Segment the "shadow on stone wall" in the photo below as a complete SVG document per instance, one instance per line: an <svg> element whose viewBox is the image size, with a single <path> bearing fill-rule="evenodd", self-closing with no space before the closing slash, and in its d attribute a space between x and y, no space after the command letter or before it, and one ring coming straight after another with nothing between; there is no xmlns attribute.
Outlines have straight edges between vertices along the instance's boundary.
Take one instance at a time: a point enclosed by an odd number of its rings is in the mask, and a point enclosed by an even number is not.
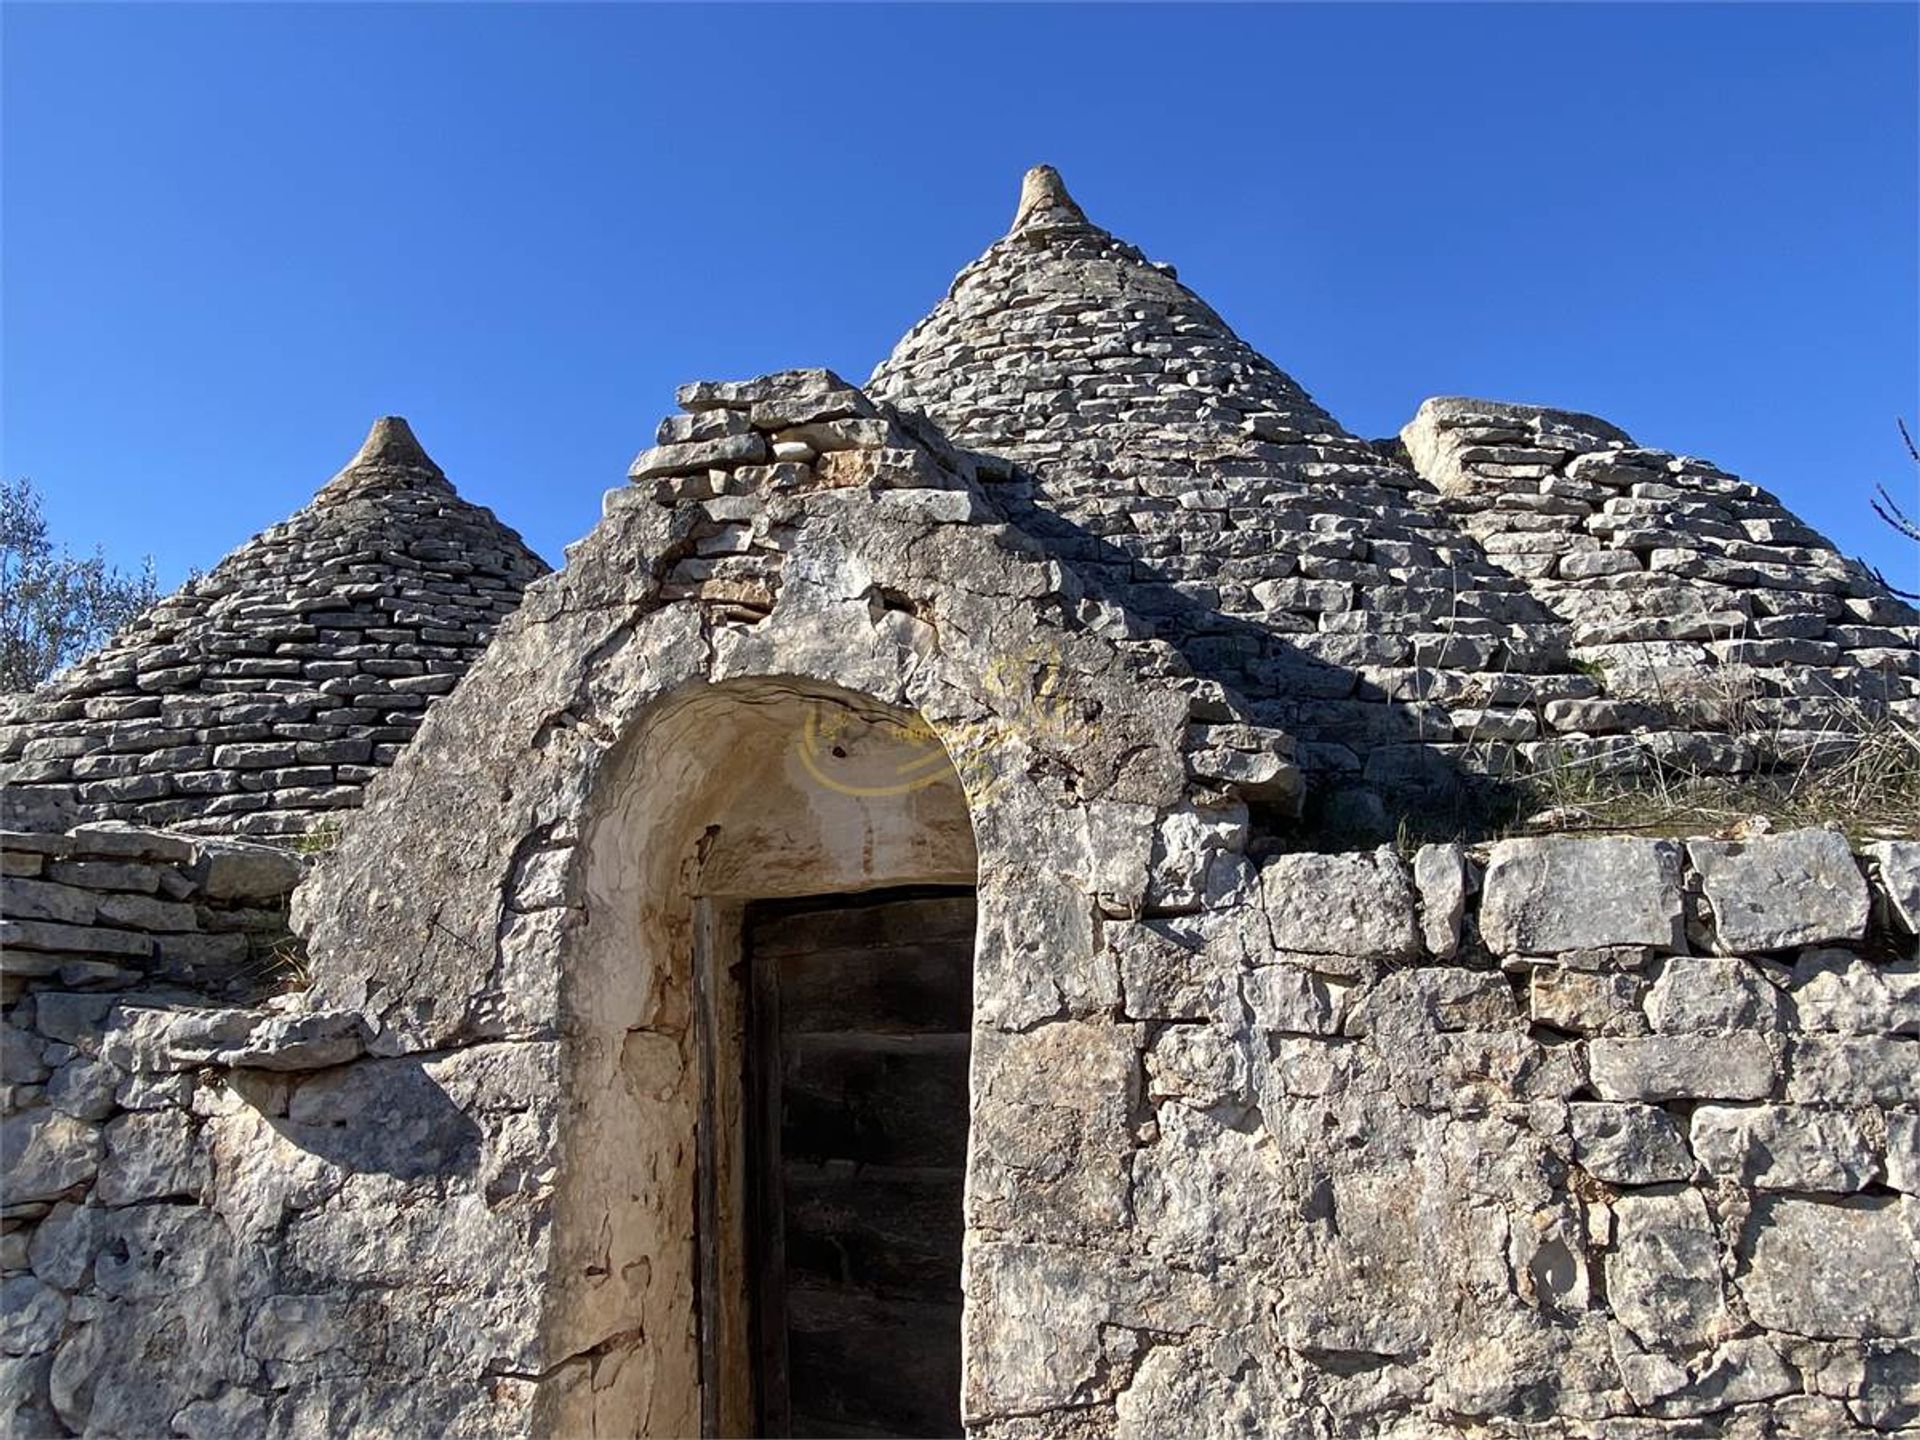
<svg viewBox="0 0 1920 1440"><path fill-rule="evenodd" d="M1210 681L1224 693L1226 706L1196 703L1194 719L1249 722L1285 731L1323 758L1343 747L1354 755L1349 769L1305 762L1308 786L1304 810L1297 818L1257 805L1249 807L1255 850L1353 848L1400 838L1410 843L1482 838L1511 824L1529 800L1524 788L1511 779L1462 765L1456 756L1434 747L1454 738L1419 707L1388 696L1360 671L1312 655L1289 643L1284 633L1230 614L1188 593L1130 552L1058 513L1043 479L1018 469L1009 483L986 482L982 488L1006 523L1067 568L1090 598L1122 612L1132 641L1157 640L1171 647L1185 668L1164 667L1156 678ZM1501 602L1525 608L1527 623L1564 628L1564 621L1526 595L1502 588ZM1323 703L1329 716L1309 729L1294 714L1300 703Z"/></svg>
<svg viewBox="0 0 1920 1440"><path fill-rule="evenodd" d="M277 1132L302 1149L350 1171L379 1173L403 1180L474 1173L479 1167L483 1134L480 1126L413 1056L363 1061L314 1075L297 1086L282 1113L276 1113L270 1082L255 1081L240 1092L260 1109Z"/></svg>

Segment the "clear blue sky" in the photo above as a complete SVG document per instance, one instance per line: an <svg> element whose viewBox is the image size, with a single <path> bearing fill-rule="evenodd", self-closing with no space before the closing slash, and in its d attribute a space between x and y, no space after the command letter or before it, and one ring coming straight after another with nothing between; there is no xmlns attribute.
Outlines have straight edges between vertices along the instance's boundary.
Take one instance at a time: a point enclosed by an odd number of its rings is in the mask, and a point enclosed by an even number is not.
<svg viewBox="0 0 1920 1440"><path fill-rule="evenodd" d="M169 584L294 510L349 456L376 414L403 413L467 496L493 507L551 559L585 530L683 381L821 363L859 380L1008 221L1023 168L1053 162L1093 218L1163 260L1358 433L1393 432L1428 394L1461 392L1595 410L1651 443L1707 456L1775 490L1838 543L1912 586L1920 566L1866 510L1873 481L1916 495L1892 422L1920 405L1920 221L1916 9L1909 5L1346 7L105 6L10 4L4 7L4 474L37 480L59 535L130 561L150 551Z"/></svg>

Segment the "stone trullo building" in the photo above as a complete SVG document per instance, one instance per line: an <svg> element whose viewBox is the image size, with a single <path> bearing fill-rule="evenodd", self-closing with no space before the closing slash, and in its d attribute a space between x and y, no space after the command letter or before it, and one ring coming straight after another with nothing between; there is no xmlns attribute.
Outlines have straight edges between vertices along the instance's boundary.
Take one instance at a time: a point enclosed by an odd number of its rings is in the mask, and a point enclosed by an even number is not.
<svg viewBox="0 0 1920 1440"><path fill-rule="evenodd" d="M27 829L6 835L5 1173L0 1388L12 1434L122 1436L968 1434L1000 1440L1183 1436L1802 1436L1920 1434L1920 841L1750 824L1736 838L1584 833L1423 844L1526 775L1739 775L1829 761L1920 723L1917 617L1752 484L1576 413L1460 399L1428 401L1394 443L1355 439L1162 267L1088 221L1046 169L1029 175L1015 222L860 389L818 369L691 386L561 572L535 581L477 662L471 652L538 566L507 535L455 505L397 426L375 431L366 504L404 510L407 542L228 567L30 708L7 751ZM232 833L288 833L394 755L413 704L461 672L291 896L302 952L279 934L300 860ZM328 491L294 529L324 531Z"/></svg>

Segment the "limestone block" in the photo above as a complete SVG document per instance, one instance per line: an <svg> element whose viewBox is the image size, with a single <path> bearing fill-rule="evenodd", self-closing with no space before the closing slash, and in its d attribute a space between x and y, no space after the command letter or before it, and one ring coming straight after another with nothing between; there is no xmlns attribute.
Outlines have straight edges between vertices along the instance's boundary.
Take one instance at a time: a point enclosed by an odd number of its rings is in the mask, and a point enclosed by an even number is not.
<svg viewBox="0 0 1920 1440"><path fill-rule="evenodd" d="M330 1296L318 1294L272 1295L262 1302L249 1325L244 1344L248 1355L265 1360L308 1360L338 1347L343 1339L339 1302Z"/></svg>
<svg viewBox="0 0 1920 1440"><path fill-rule="evenodd" d="M1063 1020L1018 1034L976 1031L972 1057L973 1114L968 1187L970 1224L1039 1240L1082 1243L1126 1225L1128 1181L1116 1159L1131 1150L1131 1123L1142 1080L1136 1028Z"/></svg>
<svg viewBox="0 0 1920 1440"><path fill-rule="evenodd" d="M1695 840L1687 843L1688 855L1714 913L1716 942L1723 953L1746 953L1860 938L1865 930L1869 906L1868 890L1845 837L1837 832L1808 829L1767 836L1744 842Z"/></svg>
<svg viewBox="0 0 1920 1440"><path fill-rule="evenodd" d="M1615 1314L1643 1344L1652 1347L1701 1344L1712 1338L1726 1316L1719 1241L1703 1200L1695 1190L1623 1195L1612 1202L1616 1226L1616 1247L1606 1263L1606 1291Z"/></svg>
<svg viewBox="0 0 1920 1440"><path fill-rule="evenodd" d="M99 1167L102 1145L99 1128L50 1109L39 1109L0 1118L0 1173L5 1175L6 1204L15 1204L54 1199L73 1186L92 1179Z"/></svg>
<svg viewBox="0 0 1920 1440"><path fill-rule="evenodd" d="M172 1109L125 1114L105 1126L105 1151L94 1193L99 1203L110 1207L185 1196L198 1197L212 1179L210 1165L198 1142L197 1128L189 1115Z"/></svg>
<svg viewBox="0 0 1920 1440"><path fill-rule="evenodd" d="M1734 1033L1705 1042L1694 1036L1658 1036L1594 1039L1588 1043L1588 1063L1594 1089L1604 1100L1661 1102L1679 1099L1762 1099L1772 1094L1776 1079L1776 1059L1764 1036Z"/></svg>
<svg viewBox="0 0 1920 1440"><path fill-rule="evenodd" d="M1920 1195L1920 1115L1896 1112L1887 1116L1886 1183L1892 1188L1910 1195Z"/></svg>
<svg viewBox="0 0 1920 1440"><path fill-rule="evenodd" d="M77 1291L83 1287L99 1244L100 1221L104 1212L96 1206L83 1206L64 1201L56 1204L33 1232L29 1246L29 1260L34 1273L49 1284L66 1291Z"/></svg>
<svg viewBox="0 0 1920 1440"><path fill-rule="evenodd" d="M1798 1103L1847 1105L1876 1104L1891 1106L1920 1104L1920 1041L1904 1038L1809 1035L1793 1039L1790 1051L1790 1078L1787 1097Z"/></svg>
<svg viewBox="0 0 1920 1440"><path fill-rule="evenodd" d="M1785 1362L1775 1341L1765 1336L1730 1341L1718 1347L1699 1369L1698 1376L1680 1392L1664 1398L1658 1407L1661 1416L1682 1417L1712 1414L1789 1395L1800 1389L1800 1375Z"/></svg>
<svg viewBox="0 0 1920 1440"><path fill-rule="evenodd" d="M1230 1123L1238 1117L1232 1109L1204 1112L1185 1105L1162 1105L1156 1140L1135 1152L1130 1161L1135 1226L1150 1253L1206 1268L1251 1254L1270 1253L1276 1248L1287 1192L1273 1147L1260 1132ZM1229 1083L1223 1074L1214 1083Z"/></svg>
<svg viewBox="0 0 1920 1440"><path fill-rule="evenodd" d="M98 917L99 923L152 932L183 932L193 930L197 924L195 907L189 904L165 901L143 895L110 893L99 896Z"/></svg>
<svg viewBox="0 0 1920 1440"><path fill-rule="evenodd" d="M1692 1151L1711 1173L1765 1189L1851 1193L1874 1181L1879 1171L1873 1145L1858 1119L1846 1111L1775 1105L1741 1106L1701 1105L1691 1117Z"/></svg>
<svg viewBox="0 0 1920 1440"><path fill-rule="evenodd" d="M43 1057L43 1042L39 1036L10 1024L0 1023L0 1083L9 1085L36 1084L47 1078L50 1070Z"/></svg>
<svg viewBox="0 0 1920 1440"><path fill-rule="evenodd" d="M1256 1025L1269 1032L1283 1034L1336 1035L1342 1032L1349 1004L1356 987L1346 980L1290 965L1267 965L1248 972L1242 981L1242 993Z"/></svg>
<svg viewBox="0 0 1920 1440"><path fill-rule="evenodd" d="M1613 1185L1649 1185L1689 1179L1696 1169L1676 1121L1664 1110L1652 1105L1576 1102L1568 1108L1577 1164L1597 1179Z"/></svg>
<svg viewBox="0 0 1920 1440"><path fill-rule="evenodd" d="M1436 959L1450 959L1458 950L1466 903L1468 876L1464 848L1457 844L1427 844L1418 849L1414 862L1414 881L1420 897L1422 938L1428 953Z"/></svg>
<svg viewBox="0 0 1920 1440"><path fill-rule="evenodd" d="M0 919L0 948L16 952L20 950L103 957L145 958L153 953L154 941L149 935L91 925L72 925L43 921ZM25 957L16 954L10 956L10 967Z"/></svg>
<svg viewBox="0 0 1920 1440"><path fill-rule="evenodd" d="M98 1121L106 1118L116 1107L115 1096L121 1074L111 1066L85 1057L75 1057L55 1070L47 1082L47 1100L54 1108L79 1120Z"/></svg>
<svg viewBox="0 0 1920 1440"><path fill-rule="evenodd" d="M1831 1202L1782 1197L1757 1205L1751 1225L1751 1261L1740 1285L1754 1320L1767 1328L1793 1334L1835 1338L1909 1335L1920 1329L1920 1202L1908 1197L1880 1197Z"/></svg>
<svg viewBox="0 0 1920 1440"><path fill-rule="evenodd" d="M217 1049L212 1058L214 1063L234 1067L286 1072L323 1069L350 1061L365 1053L367 1037L365 1022L354 1011L320 1010L311 1012L263 1017L249 1029L243 1041Z"/></svg>
<svg viewBox="0 0 1920 1440"><path fill-rule="evenodd" d="M42 991L34 997L34 1025L41 1034L90 1054L97 1053L98 1036L106 1016L114 1002L111 996Z"/></svg>
<svg viewBox="0 0 1920 1440"><path fill-rule="evenodd" d="M758 434L748 433L686 443L659 445L642 452L629 467L629 478L636 481L661 476L678 475L704 471L715 466L729 467L741 464L756 464L766 461L768 452L765 439Z"/></svg>
<svg viewBox="0 0 1920 1440"><path fill-rule="evenodd" d="M1409 960L1419 953L1420 937L1407 870L1389 848L1368 853L1346 854L1284 854L1270 858L1261 870L1262 893L1275 948L1285 952L1382 960Z"/></svg>
<svg viewBox="0 0 1920 1440"><path fill-rule="evenodd" d="M1259 1434L1271 1428L1273 1417L1284 1412L1285 1400L1275 1391L1265 1366L1246 1363L1244 1351L1225 1342L1214 1345L1159 1345L1148 1351L1115 1403L1115 1440L1156 1440L1176 1434L1191 1440L1226 1440Z"/></svg>
<svg viewBox="0 0 1920 1440"><path fill-rule="evenodd" d="M1647 1021L1639 1001L1646 982L1638 975L1614 969L1589 970L1567 965L1542 965L1531 968L1529 979L1530 1016L1535 1022L1578 1035L1640 1035L1647 1032Z"/></svg>
<svg viewBox="0 0 1920 1440"><path fill-rule="evenodd" d="M302 861L284 850L270 846L226 839L203 839L196 842L194 862L189 872L207 898L217 900L271 901L281 899L297 884L303 873Z"/></svg>
<svg viewBox="0 0 1920 1440"><path fill-rule="evenodd" d="M0 1352L14 1356L39 1354L51 1349L61 1332L67 1311L67 1297L32 1275L15 1275L0 1281Z"/></svg>
<svg viewBox="0 0 1920 1440"><path fill-rule="evenodd" d="M94 922L99 897L89 891L49 881L8 877L0 880L0 913L16 919L51 921L64 925L88 926Z"/></svg>
<svg viewBox="0 0 1920 1440"><path fill-rule="evenodd" d="M1644 945L1666 950L1684 949L1679 849L1668 842L1613 838L1548 837L1502 841L1494 846L1484 880L1480 918L1481 934L1490 948L1501 954L1549 954L1568 950L1615 945Z"/></svg>
<svg viewBox="0 0 1920 1440"><path fill-rule="evenodd" d="M0 1356L0 1432L10 1436L25 1437L66 1433L52 1410L48 1392L49 1355L29 1357Z"/></svg>
<svg viewBox="0 0 1920 1440"><path fill-rule="evenodd" d="M1886 895L1894 922L1909 935L1920 934L1920 840L1895 840L1876 843L1867 847L1867 852L1876 862L1878 888Z"/></svg>
<svg viewBox="0 0 1920 1440"><path fill-rule="evenodd" d="M1672 957L1660 963L1659 972L1646 996L1646 1011L1654 1031L1663 1034L1720 1034L1775 1029L1780 1025L1783 1008L1781 996L1759 971L1745 961Z"/></svg>
<svg viewBox="0 0 1920 1440"><path fill-rule="evenodd" d="M174 1009L142 1004L117 1005L99 1033L98 1046L100 1057L123 1071L165 1072L192 1069L211 1062L221 1050L244 1042L260 1018L259 1012L237 1009L185 1008Z"/></svg>
<svg viewBox="0 0 1920 1440"><path fill-rule="evenodd" d="M1920 1033L1920 965L1910 960L1879 965L1843 949L1809 949L1796 957L1792 977L1792 999L1801 1029L1877 1036Z"/></svg>
<svg viewBox="0 0 1920 1440"><path fill-rule="evenodd" d="M1231 917L1201 916L1163 920L1109 921L1103 925L1104 939L1118 966L1123 1012L1130 1020L1207 1019L1231 1015L1224 1007L1237 997L1237 987L1245 959L1240 927ZM1256 912L1264 941L1265 917Z"/></svg>

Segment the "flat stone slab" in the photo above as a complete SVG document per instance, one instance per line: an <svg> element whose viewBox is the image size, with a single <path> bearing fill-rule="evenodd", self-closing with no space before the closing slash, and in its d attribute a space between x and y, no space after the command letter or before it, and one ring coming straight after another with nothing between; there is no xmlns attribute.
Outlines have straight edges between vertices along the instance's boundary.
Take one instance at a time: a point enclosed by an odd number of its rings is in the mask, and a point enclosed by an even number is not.
<svg viewBox="0 0 1920 1440"><path fill-rule="evenodd" d="M1484 882L1480 919L1482 937L1497 954L1544 954L1617 945L1637 945L1669 950L1684 949L1680 851L1673 843L1629 838L1542 837L1502 841L1493 847Z"/></svg>
<svg viewBox="0 0 1920 1440"><path fill-rule="evenodd" d="M1807 829L1742 842L1699 840L1688 842L1687 851L1714 915L1717 947L1728 954L1777 950L1838 940L1859 940L1866 930L1870 894L1845 836L1833 831Z"/></svg>
<svg viewBox="0 0 1920 1440"><path fill-rule="evenodd" d="M1909 1197L1877 1197L1835 1202L1782 1197L1758 1210L1751 1266L1741 1285L1754 1320L1770 1329L1825 1338L1899 1337L1920 1330L1920 1268L1913 1260L1920 1243L1920 1203Z"/></svg>

